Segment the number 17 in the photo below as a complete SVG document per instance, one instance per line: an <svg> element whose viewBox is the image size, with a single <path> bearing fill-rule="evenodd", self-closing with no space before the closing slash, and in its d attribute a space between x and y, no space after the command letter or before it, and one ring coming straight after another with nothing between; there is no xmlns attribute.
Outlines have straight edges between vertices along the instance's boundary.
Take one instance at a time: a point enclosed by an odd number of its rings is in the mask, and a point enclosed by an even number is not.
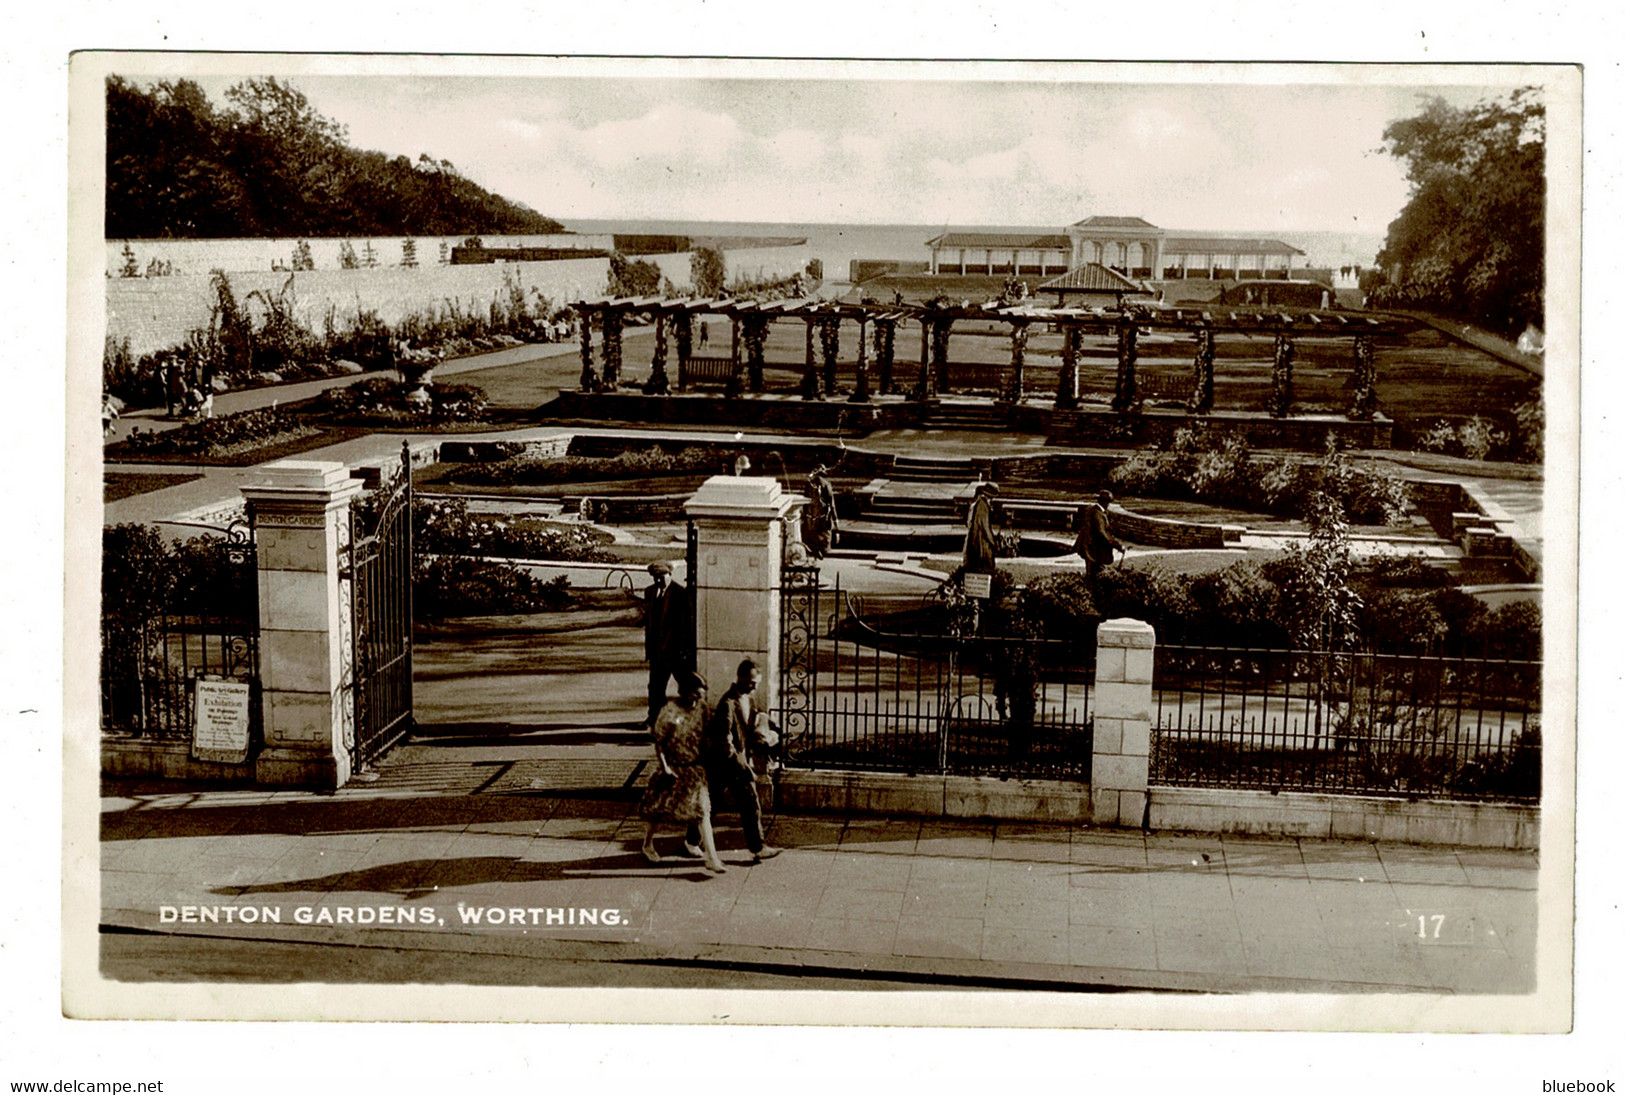
<svg viewBox="0 0 1625 1095"><path fill-rule="evenodd" d="M1424 939L1429 938L1428 929L1428 921L1432 920L1432 939L1439 939L1442 927L1446 918L1446 914L1419 914L1417 918L1419 925L1419 938Z"/></svg>

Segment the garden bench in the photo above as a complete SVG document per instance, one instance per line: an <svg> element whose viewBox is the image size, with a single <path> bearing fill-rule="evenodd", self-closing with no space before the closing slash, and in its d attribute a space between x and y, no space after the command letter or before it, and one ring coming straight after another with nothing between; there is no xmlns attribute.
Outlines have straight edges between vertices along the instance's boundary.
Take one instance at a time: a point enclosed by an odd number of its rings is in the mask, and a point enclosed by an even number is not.
<svg viewBox="0 0 1625 1095"><path fill-rule="evenodd" d="M688 360L681 379L683 388L699 385L709 385L724 386L742 365L734 361L731 357L717 356L691 356Z"/></svg>

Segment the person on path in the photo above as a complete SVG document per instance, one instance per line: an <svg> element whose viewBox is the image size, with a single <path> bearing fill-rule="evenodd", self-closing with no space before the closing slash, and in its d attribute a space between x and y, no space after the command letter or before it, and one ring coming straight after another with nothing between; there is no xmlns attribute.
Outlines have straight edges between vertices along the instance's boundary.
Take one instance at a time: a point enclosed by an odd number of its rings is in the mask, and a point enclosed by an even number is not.
<svg viewBox="0 0 1625 1095"><path fill-rule="evenodd" d="M651 865L663 862L654 842L659 822L689 824L696 832L705 869L718 874L726 870L716 852L709 794L702 757L702 747L707 716L705 680L698 673L685 672L679 678L679 697L663 706L651 729L658 768L639 803L639 815L647 825L640 852Z"/></svg>
<svg viewBox="0 0 1625 1095"><path fill-rule="evenodd" d="M186 372L179 362L172 361L167 363L168 372L166 389L167 411L168 416L174 417L186 409L188 386Z"/></svg>
<svg viewBox="0 0 1625 1095"><path fill-rule="evenodd" d="M699 344L702 348L708 345L709 337L709 329L707 321L701 321L699 328Z"/></svg>
<svg viewBox="0 0 1625 1095"><path fill-rule="evenodd" d="M991 499L999 493L996 483L981 480L976 487L976 492L969 510L963 551L964 573L983 573L991 575L995 569L996 545L993 533Z"/></svg>
<svg viewBox="0 0 1625 1095"><path fill-rule="evenodd" d="M694 631L688 591L683 585L670 581L671 567L662 561L648 566L652 579L644 594L645 655L649 665L647 728L651 728L666 702L667 686L672 677L695 669Z"/></svg>
<svg viewBox="0 0 1625 1095"><path fill-rule="evenodd" d="M751 753L753 747L765 751L777 744L778 734L767 725L766 714L755 706L754 695L760 680L760 672L753 660L745 658L738 666L735 680L716 707L706 725L703 748L707 784L713 796L728 793L740 815L746 844L754 863L777 856L781 849L765 844L756 789L756 772ZM704 837L698 824L690 826L684 846L691 854L698 854L704 847L695 843Z"/></svg>
<svg viewBox="0 0 1625 1095"><path fill-rule="evenodd" d="M808 477L808 492L809 500L804 519L804 542L810 554L817 558L823 558L839 541L839 524L834 493L827 476L827 467L819 464Z"/></svg>
<svg viewBox="0 0 1625 1095"><path fill-rule="evenodd" d="M1087 575L1092 581L1103 568L1115 563L1115 551L1121 549L1126 553L1126 545L1111 530L1109 508L1113 501L1113 495L1106 489L1098 493L1095 502L1085 504L1078 513L1078 531L1073 550L1085 560Z"/></svg>

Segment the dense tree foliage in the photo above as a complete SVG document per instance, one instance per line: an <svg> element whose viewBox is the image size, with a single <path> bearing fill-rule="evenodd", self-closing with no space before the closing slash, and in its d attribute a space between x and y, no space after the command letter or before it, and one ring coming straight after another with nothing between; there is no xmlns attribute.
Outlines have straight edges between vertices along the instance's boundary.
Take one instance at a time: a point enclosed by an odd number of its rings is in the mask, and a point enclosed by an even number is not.
<svg viewBox="0 0 1625 1095"><path fill-rule="evenodd" d="M691 280L693 292L700 297L716 298L722 295L726 287L726 269L724 256L720 250L708 247L699 247L694 249L691 256Z"/></svg>
<svg viewBox="0 0 1625 1095"><path fill-rule="evenodd" d="M422 154L416 162L348 146L345 128L317 112L299 90L274 78L250 79L229 89L225 108L212 104L199 85L189 80L162 81L147 90L116 75L107 81L105 234L109 238L204 238L286 236L449 235L469 232L542 233L562 230L557 221L489 192L459 174L451 163Z"/></svg>
<svg viewBox="0 0 1625 1095"><path fill-rule="evenodd" d="M1497 330L1515 333L1528 323L1543 326L1544 296L1545 110L1534 88L1515 91L1505 100L1483 101L1469 107L1455 108L1438 98L1427 99L1419 115L1390 122L1384 131L1385 152L1404 161L1412 195L1392 225L1377 259L1386 276L1369 294L1376 307L1420 307L1458 316Z"/></svg>

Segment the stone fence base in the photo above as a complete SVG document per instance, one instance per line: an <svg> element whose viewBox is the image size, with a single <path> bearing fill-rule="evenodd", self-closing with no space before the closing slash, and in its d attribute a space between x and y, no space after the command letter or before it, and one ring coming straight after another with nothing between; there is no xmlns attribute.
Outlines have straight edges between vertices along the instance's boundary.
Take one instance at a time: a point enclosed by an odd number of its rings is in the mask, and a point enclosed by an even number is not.
<svg viewBox="0 0 1625 1095"><path fill-rule="evenodd" d="M1537 806L1438 800L1417 801L1352 795L1150 786L1148 828L1159 829L1481 847L1531 849L1539 847L1540 811Z"/></svg>
<svg viewBox="0 0 1625 1095"><path fill-rule="evenodd" d="M821 812L921 817L942 817L1082 823L1090 818L1091 802L1088 783L1048 780L1030 780L932 774L914 775L864 771L782 769L773 796L777 809L789 812Z"/></svg>

